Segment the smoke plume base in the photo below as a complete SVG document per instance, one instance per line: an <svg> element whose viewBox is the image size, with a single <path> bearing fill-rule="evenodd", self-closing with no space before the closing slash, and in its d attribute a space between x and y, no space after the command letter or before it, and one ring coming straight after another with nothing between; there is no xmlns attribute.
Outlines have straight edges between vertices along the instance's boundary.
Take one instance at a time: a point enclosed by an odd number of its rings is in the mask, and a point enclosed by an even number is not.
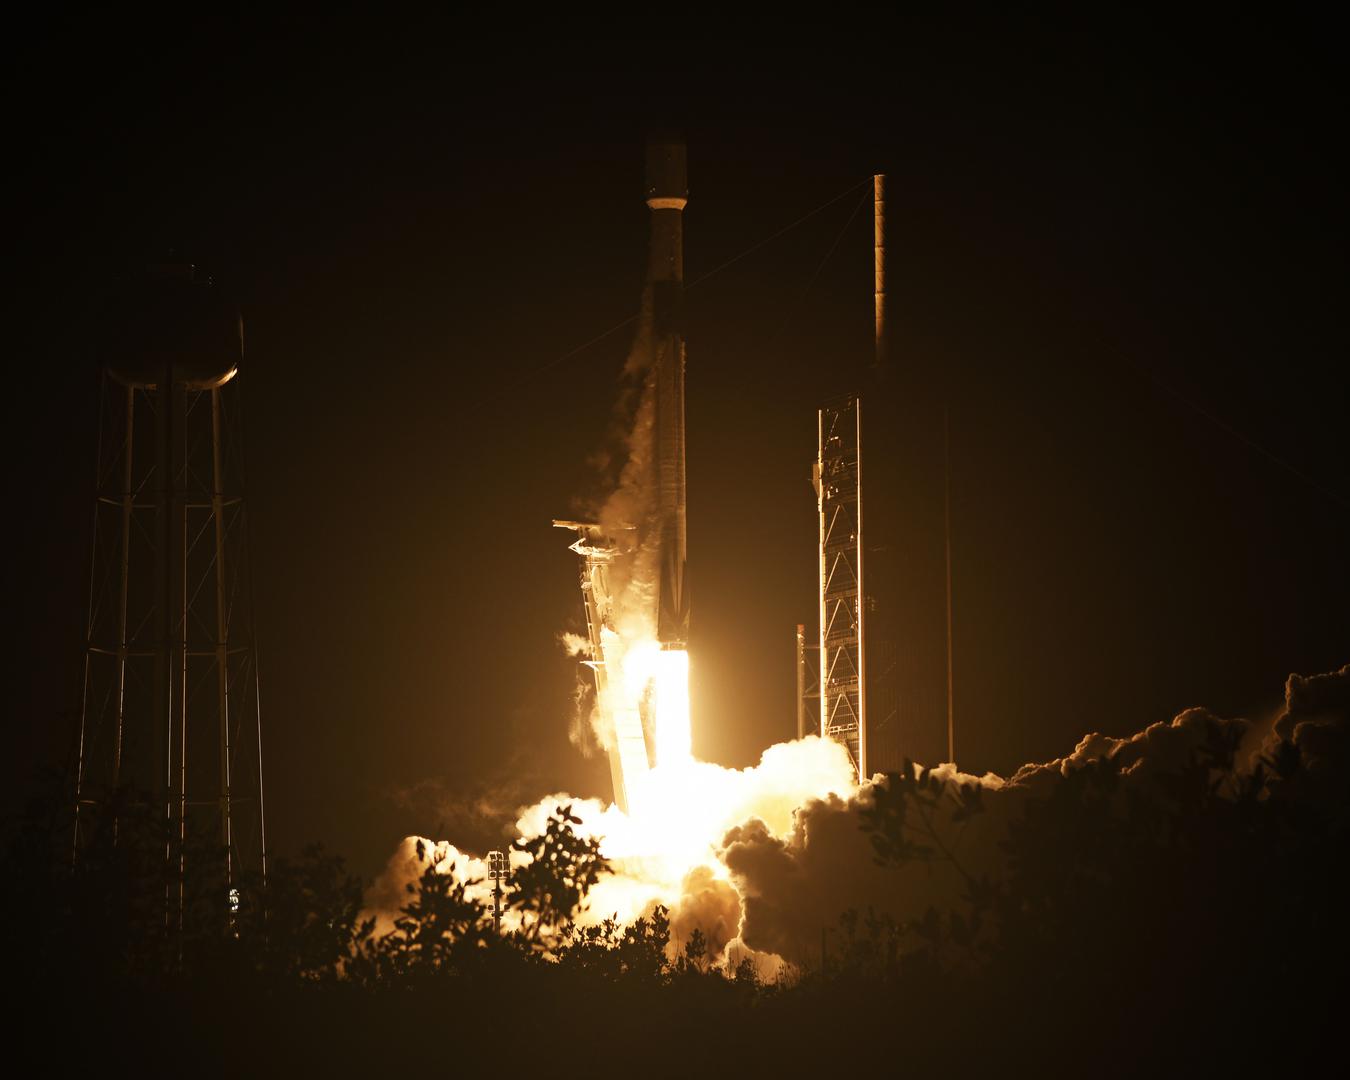
<svg viewBox="0 0 1350 1080"><path fill-rule="evenodd" d="M1281 797L1291 782L1271 774L1263 763L1289 746L1297 749L1306 763L1298 781L1305 795L1342 781L1347 760L1347 715L1350 711L1350 665L1328 675L1288 678L1284 708L1259 722L1221 717L1197 707L1124 738L1089 733L1065 757L1022 766L1010 777L965 775L949 763L912 772L942 782L945 801L919 838L954 857L880 866L863 822L891 780L882 776L858 786L843 747L815 736L770 747L752 768L736 770L694 760L654 771L645 810L629 816L612 804L555 793L521 810L514 825L515 836L539 836L556 805L571 804L581 835L598 837L614 871L593 888L579 924L595 925L609 918L627 926L662 903L669 909L675 950L701 930L715 962L750 954L767 975L787 964L810 965L819 954L821 933L850 911L870 911L900 926L917 926L932 911L954 910L963 902L970 877L998 879L1006 870L1007 832L1032 803L1044 802L1079 771L1108 760L1122 777L1122 807L1131 792L1192 766L1210 744L1240 747L1230 770L1211 779L1218 789L1258 781L1269 798ZM405 885L421 873L414 837L405 840L367 896L367 906L388 926ZM437 867L463 881L480 880L469 893L490 903L483 860L447 842L425 841ZM962 791L978 787L982 812L958 821L951 814Z"/></svg>

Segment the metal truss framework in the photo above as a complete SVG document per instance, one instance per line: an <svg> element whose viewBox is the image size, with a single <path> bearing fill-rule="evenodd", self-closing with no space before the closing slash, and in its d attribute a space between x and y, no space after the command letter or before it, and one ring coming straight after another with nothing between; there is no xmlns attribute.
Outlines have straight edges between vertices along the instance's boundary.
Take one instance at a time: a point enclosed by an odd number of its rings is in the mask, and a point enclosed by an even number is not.
<svg viewBox="0 0 1350 1080"><path fill-rule="evenodd" d="M101 409L85 665L76 785L76 852L93 826L90 811L121 786L149 795L180 842L178 880L197 869L184 865L184 842L197 833L221 848L225 884L232 889L242 876L266 873L259 686L253 627L253 602L243 490L242 403L238 377L214 389L172 388L167 396L155 387L123 385L105 373Z"/></svg>
<svg viewBox="0 0 1350 1080"><path fill-rule="evenodd" d="M647 740L639 710L623 700L617 688L611 693L606 655L605 631L614 632L611 595L609 587L609 564L622 554L613 540L605 536L599 525L574 521L554 520L553 526L578 532L578 538L570 547L582 560L580 581L587 626L590 655L584 662L594 673L597 709L610 711L613 723L612 741L608 749L615 803L626 813L630 810L633 781L648 772L650 767Z"/></svg>
<svg viewBox="0 0 1350 1080"><path fill-rule="evenodd" d="M808 730L808 724L815 726L816 721L807 721L813 711L818 719L820 710L819 653L819 641L808 644L806 640L806 628L803 623L796 626L797 714L797 739L804 738Z"/></svg>
<svg viewBox="0 0 1350 1080"><path fill-rule="evenodd" d="M867 777L866 677L865 662L861 473L860 402L855 396L822 408L818 411L818 457L814 471L819 513L820 592L820 675L821 735L844 744L861 781Z"/></svg>

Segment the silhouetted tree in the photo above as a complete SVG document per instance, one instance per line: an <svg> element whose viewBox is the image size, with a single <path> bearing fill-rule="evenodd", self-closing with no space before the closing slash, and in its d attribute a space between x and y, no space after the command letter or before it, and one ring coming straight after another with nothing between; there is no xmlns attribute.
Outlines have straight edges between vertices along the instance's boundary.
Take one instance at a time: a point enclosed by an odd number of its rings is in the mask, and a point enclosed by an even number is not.
<svg viewBox="0 0 1350 1080"><path fill-rule="evenodd" d="M985 808L983 789L910 768L875 786L861 817L876 861L885 866L949 864L965 891L949 911L933 908L904 924L871 910L845 912L831 936L827 965L763 986L750 955L735 952L714 968L701 930L672 952L669 913L660 905L632 923L577 924L593 887L609 869L597 839L579 836L571 807L557 806L543 833L513 845L524 856L505 897L520 931L497 935L472 883L436 868L427 849L392 930L378 937L362 912L362 885L337 858L315 847L273 862L267 882L244 880L242 908L231 916L216 837L175 829L156 801L131 791L102 793L82 810L80 847L73 850L73 807L63 787L32 807L10 834L4 857L4 955L20 998L99 1002L105 1042L152 1015L164 1031L217 1031L219 1016L247 1013L250 1028L326 1046L334 1029L367 1047L377 1066L391 1042L416 1041L450 1023L503 1054L556 1065L561 1046L605 1044L618 1056L651 1051L640 1037L658 1016L671 1030L696 1033L670 1050L671 1067L754 1045L759 1065L801 1069L808 1045L830 1048L831 1032L866 1032L879 1047L903 1043L906 1062L946 1063L954 1047L979 1044L1004 1061L1053 1053L1101 1076L1176 1064L1155 1048L1175 1043L1211 1057L1235 1039L1231 1012L1238 1001L1314 1031L1337 999L1317 997L1314 975L1338 970L1348 957L1340 863L1350 825L1346 738L1333 726L1279 739L1252 769L1238 769L1235 729L1216 722L1190 757L1147 772L1110 755L1066 770L1024 802L1003 833L1002 868L992 880L962 860L961 831ZM559 1002L586 1001L591 1027L559 1019ZM889 1060L864 1040L861 1062L883 1068Z"/></svg>
<svg viewBox="0 0 1350 1080"><path fill-rule="evenodd" d="M706 937L700 928L695 927L691 934L689 939L685 944L680 957L679 966L682 973L693 971L701 973L705 972L707 968L707 942Z"/></svg>
<svg viewBox="0 0 1350 1080"><path fill-rule="evenodd" d="M599 838L578 836L573 827L581 822L572 812L570 805L555 807L542 834L513 842L512 848L529 856L528 863L512 871L508 905L520 913L520 934L531 946L543 949L560 942L560 936L583 908L588 891L610 867L608 862L600 853Z"/></svg>
<svg viewBox="0 0 1350 1080"><path fill-rule="evenodd" d="M417 842L417 858L426 864L418 880L405 886L409 899L395 920L393 930L377 938L363 937L359 954L352 964L353 974L367 982L460 973L479 951L487 948L491 930L484 905L468 896L468 888L477 882L456 879L453 866L442 872L430 858L423 842Z"/></svg>
<svg viewBox="0 0 1350 1080"><path fill-rule="evenodd" d="M271 980L331 981L337 979L374 928L374 919L361 919L363 888L361 879L347 873L342 857L326 853L320 845L308 845L297 858L273 858L265 883L257 882L246 893L251 902L242 905L238 920L239 943L255 971Z"/></svg>

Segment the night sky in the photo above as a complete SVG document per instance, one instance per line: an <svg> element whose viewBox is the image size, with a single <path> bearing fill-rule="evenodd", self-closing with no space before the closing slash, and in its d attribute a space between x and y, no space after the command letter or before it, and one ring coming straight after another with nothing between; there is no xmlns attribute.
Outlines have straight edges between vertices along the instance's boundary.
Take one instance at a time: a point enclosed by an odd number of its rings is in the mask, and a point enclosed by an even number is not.
<svg viewBox="0 0 1350 1080"><path fill-rule="evenodd" d="M33 27L15 69L11 220L17 318L6 401L10 739L5 810L15 809L41 769L68 762L77 729L98 383L97 297L118 269L177 249L238 296L245 319L250 529L257 580L269 842L282 851L318 838L369 874L410 831L487 847L512 808L554 790L607 795L608 764L572 749L567 736L576 671L556 635L582 626L576 560L551 522L598 492L590 457L605 446L627 331L572 352L636 312L647 254L642 139L653 125L679 125L688 136L691 197L686 220L689 526L695 752L740 767L795 731L793 626L815 621L814 407L872 347L870 207L853 216L870 173L887 171L895 362L940 372L951 392L958 758L965 771L1008 770L1067 752L1085 731L1125 735L1193 704L1251 716L1278 702L1286 673L1327 671L1350 660L1350 484L1346 478L1345 174L1338 168L1340 83L1317 27L1138 35L880 27L870 40L775 47L607 41L579 49L469 36L461 25L200 22L169 29L73 20ZM791 222L856 187L802 224L720 270Z"/></svg>

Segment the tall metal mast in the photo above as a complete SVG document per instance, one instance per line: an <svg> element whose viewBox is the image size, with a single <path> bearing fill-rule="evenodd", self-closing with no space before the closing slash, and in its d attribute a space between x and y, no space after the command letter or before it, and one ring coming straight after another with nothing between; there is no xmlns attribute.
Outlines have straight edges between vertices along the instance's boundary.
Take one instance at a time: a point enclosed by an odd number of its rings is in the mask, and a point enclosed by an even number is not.
<svg viewBox="0 0 1350 1080"><path fill-rule="evenodd" d="M860 782L869 778L868 758L867 661L866 621L869 602L864 579L862 456L863 441L860 398L853 395L818 410L818 454L814 469L819 518L820 703L822 735L840 741L849 752ZM879 173L873 177L874 221L874 349L871 366L874 383L884 379L887 355L885 256L885 176Z"/></svg>

